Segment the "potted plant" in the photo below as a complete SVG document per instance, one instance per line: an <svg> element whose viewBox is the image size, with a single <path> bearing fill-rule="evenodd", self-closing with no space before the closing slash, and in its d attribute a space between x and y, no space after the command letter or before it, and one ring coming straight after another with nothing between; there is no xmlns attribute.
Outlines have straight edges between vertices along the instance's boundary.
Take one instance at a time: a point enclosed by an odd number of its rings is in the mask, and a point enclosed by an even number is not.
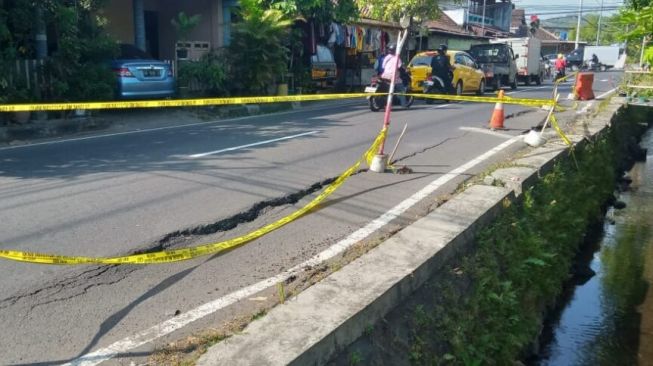
<svg viewBox="0 0 653 366"><path fill-rule="evenodd" d="M183 12L178 13L176 17L171 20L171 24L175 29L177 33L177 48L176 46L177 59L188 59L188 38L193 29L198 25L201 20L201 15L199 14L194 15L190 16L186 14L182 11Z"/></svg>

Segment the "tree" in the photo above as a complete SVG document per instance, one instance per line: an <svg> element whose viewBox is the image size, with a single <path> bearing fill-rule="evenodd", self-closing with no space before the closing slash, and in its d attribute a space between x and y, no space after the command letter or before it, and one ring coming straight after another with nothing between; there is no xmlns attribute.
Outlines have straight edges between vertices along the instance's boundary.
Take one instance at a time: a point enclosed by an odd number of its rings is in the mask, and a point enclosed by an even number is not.
<svg viewBox="0 0 653 366"><path fill-rule="evenodd" d="M627 31L619 37L622 39L639 43L640 40L644 39L643 46L636 45L642 53L642 46L645 48L643 55L645 59L653 58L653 46L646 49L646 45L653 37L653 5L648 5L641 7L637 7L642 4L634 5L632 1L628 8L620 12L617 18L619 24L623 26ZM653 2L653 1L648 1L649 3ZM646 1L639 1L642 3Z"/></svg>
<svg viewBox="0 0 653 366"><path fill-rule="evenodd" d="M251 93L266 93L268 87L275 84L287 71L288 49L287 47L289 28L292 23L283 12L277 9L264 9L258 0L241 0L240 14L242 18L240 22L235 24L229 49L232 80L232 85L238 94Z"/></svg>
<svg viewBox="0 0 653 366"><path fill-rule="evenodd" d="M346 22L357 17L359 12L355 0L340 0L336 1L314 0L261 0L260 3L263 7L279 10L289 18L293 18L300 17L306 19L313 19L321 23L328 23L332 21L341 22Z"/></svg>
<svg viewBox="0 0 653 366"><path fill-rule="evenodd" d="M403 15L420 20L437 19L440 15L440 11L437 0L357 0L359 7L368 9L373 18L388 21L398 21ZM454 1L460 4L460 0Z"/></svg>
<svg viewBox="0 0 653 366"><path fill-rule="evenodd" d="M604 16L601 21L600 44L603 45L609 45L620 41L618 37L623 33L623 28L617 21L617 15L607 17ZM599 22L599 14L588 14L583 17L583 22L580 31L580 41L586 42L591 45L595 44L597 38ZM570 32L569 39L575 39L576 35L576 29L574 29Z"/></svg>
<svg viewBox="0 0 653 366"><path fill-rule="evenodd" d="M627 0L625 5L635 10L638 10L647 6L653 6L653 0Z"/></svg>

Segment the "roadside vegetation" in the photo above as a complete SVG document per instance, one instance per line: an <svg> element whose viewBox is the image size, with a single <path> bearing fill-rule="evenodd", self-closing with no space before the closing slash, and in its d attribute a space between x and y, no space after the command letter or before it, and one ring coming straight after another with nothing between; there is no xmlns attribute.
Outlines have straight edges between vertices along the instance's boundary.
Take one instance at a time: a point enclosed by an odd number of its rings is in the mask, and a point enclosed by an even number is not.
<svg viewBox="0 0 653 366"><path fill-rule="evenodd" d="M571 279L591 276L591 270L578 264L576 259L584 245L590 242L602 223L607 206L614 202L615 183L641 154L637 141L647 127L637 123L647 119L628 110L610 129L594 141L588 141L574 153L575 157L559 162L516 202L504 200L504 211L497 220L478 235L466 254L448 265L435 275L405 303L389 314L334 360L329 365L341 364L353 359L362 364L433 365L510 365L535 353L544 318L553 309L565 283Z"/></svg>

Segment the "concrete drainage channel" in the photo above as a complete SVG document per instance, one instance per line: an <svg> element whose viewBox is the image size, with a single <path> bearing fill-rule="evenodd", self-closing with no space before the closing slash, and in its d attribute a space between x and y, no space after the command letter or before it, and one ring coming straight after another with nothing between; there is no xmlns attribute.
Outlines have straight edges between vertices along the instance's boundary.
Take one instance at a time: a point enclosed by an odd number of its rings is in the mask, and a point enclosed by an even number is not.
<svg viewBox="0 0 653 366"><path fill-rule="evenodd" d="M532 150L514 162L513 167L497 169L485 183L471 186L423 218L412 224L372 250L303 292L269 311L267 315L252 322L241 333L224 340L211 348L198 360L197 365L287 365L317 365L329 363L393 309L400 305L446 264L468 250L478 232L492 222L502 211L505 200L515 200L524 190L536 183L541 175L551 170L557 160L568 158L568 148L561 142L552 142ZM583 134L568 136L577 146L583 144L587 137L595 136L608 127L612 117L623 104L621 98L614 98L605 109L586 123ZM551 133L545 138L554 140L555 134Z"/></svg>

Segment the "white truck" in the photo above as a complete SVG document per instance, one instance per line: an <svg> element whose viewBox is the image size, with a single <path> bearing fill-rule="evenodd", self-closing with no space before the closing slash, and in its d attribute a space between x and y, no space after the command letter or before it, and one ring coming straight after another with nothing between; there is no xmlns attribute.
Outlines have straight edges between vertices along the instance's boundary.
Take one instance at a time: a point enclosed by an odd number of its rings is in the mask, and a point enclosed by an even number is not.
<svg viewBox="0 0 653 366"><path fill-rule="evenodd" d="M583 61L587 66L588 61L592 59L592 55L596 55L599 61L599 66L601 70L603 70L614 67L619 59L620 55L620 46L585 46L583 53Z"/></svg>
<svg viewBox="0 0 653 366"><path fill-rule="evenodd" d="M515 56L515 61L517 68L517 80L527 85L533 82L540 86L544 78L545 69L541 57L541 42L538 38L532 37L526 37L522 38L507 38L490 40L490 43L504 43L509 45L512 49Z"/></svg>

